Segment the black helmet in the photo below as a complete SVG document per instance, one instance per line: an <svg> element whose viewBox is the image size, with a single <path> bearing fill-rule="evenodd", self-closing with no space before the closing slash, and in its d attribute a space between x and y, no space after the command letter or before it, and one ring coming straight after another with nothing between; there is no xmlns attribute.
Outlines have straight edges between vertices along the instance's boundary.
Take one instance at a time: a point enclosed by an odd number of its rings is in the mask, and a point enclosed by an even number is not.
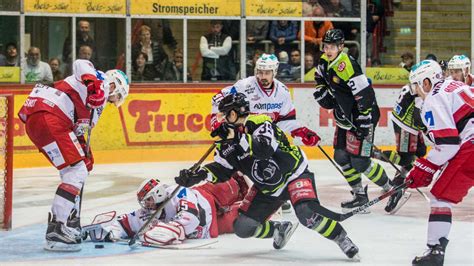
<svg viewBox="0 0 474 266"><path fill-rule="evenodd" d="M230 94L224 97L221 101L218 106L218 110L226 115L228 115L231 110L233 110L237 113L238 117L240 117L246 115L250 113L250 105L244 93L236 93L234 94Z"/></svg>
<svg viewBox="0 0 474 266"><path fill-rule="evenodd" d="M343 44L345 40L344 35L344 33L339 29L331 29L326 32L324 37L323 39L323 43L330 43Z"/></svg>

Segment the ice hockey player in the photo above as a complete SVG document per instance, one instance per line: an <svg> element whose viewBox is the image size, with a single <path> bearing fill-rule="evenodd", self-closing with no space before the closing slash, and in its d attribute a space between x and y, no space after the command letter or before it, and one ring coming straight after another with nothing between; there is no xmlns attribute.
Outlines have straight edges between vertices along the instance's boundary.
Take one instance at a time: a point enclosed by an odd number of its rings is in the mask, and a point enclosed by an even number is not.
<svg viewBox="0 0 474 266"><path fill-rule="evenodd" d="M464 55L456 55L452 57L448 63L448 68L451 78L457 81L460 81L470 86L474 86L474 76L470 73L471 67L471 63L469 59L469 58Z"/></svg>
<svg viewBox="0 0 474 266"><path fill-rule="evenodd" d="M119 106L124 100L128 93L128 80L125 74L118 70L111 70L104 74L96 70L91 62L86 60L76 60L73 64L73 74L63 80L56 82L53 87L37 84L34 88L18 113L21 121L25 123L26 133L34 144L59 171L61 182L57 188L50 213L46 235L46 244L45 249L55 251L80 251L79 236L79 231L75 229L80 224L70 224L70 214L76 213L81 200L80 193L88 174L92 169L94 161L91 151L86 151L86 142L84 138L84 133L90 125L95 126L106 102L111 102ZM90 121L92 109L95 114L92 124Z"/></svg>
<svg viewBox="0 0 474 266"><path fill-rule="evenodd" d="M219 126L225 127L228 124L222 122L218 117L218 106L222 98L230 94L241 93L245 94L250 103L250 112L253 114L267 114L285 133L289 133L292 137L301 138L302 143L308 146L315 146L319 144L320 138L314 131L301 125L296 119L296 112L288 88L281 82L274 77L277 75L279 64L278 58L273 54L263 54L258 58L254 71L255 75L238 81L232 86L225 88L212 98L211 136L216 137L221 131L226 136L227 132L226 128L219 128ZM283 204L283 211L291 207L287 204Z"/></svg>
<svg viewBox="0 0 474 266"><path fill-rule="evenodd" d="M152 226L141 235L139 239L143 242L159 246L182 243L185 239L203 239L214 238L221 234L233 232L232 224L238 216L238 208L248 188L245 182L239 184L234 178L224 183L216 184L208 183L191 188L181 188L177 194L168 202L152 222ZM128 239L134 236L157 208L172 194L177 185L166 185L153 177L142 182L137 191L137 199L141 208L133 212L121 215L116 219L111 219L97 227L93 225L84 227L84 231L91 237L92 241L116 241L120 239Z"/></svg>
<svg viewBox="0 0 474 266"><path fill-rule="evenodd" d="M410 188L429 186L436 172L441 171L437 180L431 188L431 211L429 216L427 245L430 250L423 256L417 257L412 261L412 265L443 265L445 250L448 243L448 235L451 227L452 217L452 205L461 202L474 184L473 176L474 170L474 119L474 89L461 82L443 78L442 70L438 63L426 59L414 66L410 74L410 83L415 86L419 96L424 100L421 116L426 127L430 138L434 145L425 158L419 158L415 161L413 169L409 172L407 179Z"/></svg>
<svg viewBox="0 0 474 266"><path fill-rule="evenodd" d="M285 201L290 200L300 222L308 228L316 231L325 237L336 242L345 254L351 259L358 253L358 249L351 241L341 224L325 215L330 212L319 204L316 191L314 175L308 169L308 162L304 153L299 147L290 144L285 134L267 115L250 115L250 106L245 94L239 93L226 95L221 101L218 108L225 120L228 136L220 132L222 139L217 146L214 162L207 164L195 173L185 169L175 179L178 184L189 187L203 180L207 180L214 183L226 181L237 171L241 172L252 180L254 184L245 197L239 211L239 216L234 223L234 230L237 236L244 238L254 237L261 238L273 238L273 245L275 249L283 248L293 233L297 226L288 221L279 222L268 219Z"/></svg>
<svg viewBox="0 0 474 266"><path fill-rule="evenodd" d="M408 84L402 87L401 91L390 117L392 121L396 140L396 151L387 150L383 152L390 161L401 166L400 171L402 172L396 174L392 182L395 187L403 183L407 174L411 169L416 158L425 156L426 152L426 146L424 142L423 133L426 129L422 121L420 116L422 100L418 95L413 84ZM385 208L386 212L391 213L397 210L409 198L411 194L405 190L400 190L399 192L392 195L389 199ZM376 153L373 156L378 159L385 160L380 154ZM402 198L401 205L397 205Z"/></svg>
<svg viewBox="0 0 474 266"><path fill-rule="evenodd" d="M387 191L392 187L385 171L380 164L371 159L375 127L379 119L380 114L374 91L367 78L363 73L358 63L350 56L343 52L344 44L344 33L339 29L332 29L327 31L323 39L323 46L324 52L315 71L316 90L314 96L321 107L327 109L332 109L336 122L336 127L334 141L334 159L342 169L346 180L352 188L353 200L341 203L342 209L350 209L358 207L368 202L367 189L362 187L361 173L365 175L373 182Z"/></svg>

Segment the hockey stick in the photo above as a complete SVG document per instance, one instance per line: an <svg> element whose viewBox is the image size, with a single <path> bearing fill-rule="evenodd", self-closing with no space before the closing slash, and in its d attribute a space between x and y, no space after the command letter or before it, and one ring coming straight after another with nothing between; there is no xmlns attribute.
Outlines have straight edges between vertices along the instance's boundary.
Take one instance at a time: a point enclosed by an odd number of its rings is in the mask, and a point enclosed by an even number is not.
<svg viewBox="0 0 474 266"><path fill-rule="evenodd" d="M318 147L321 151L327 158L337 170L345 179L345 176L341 169L339 168L333 160L325 151L320 145L317 145Z"/></svg>
<svg viewBox="0 0 474 266"><path fill-rule="evenodd" d="M373 147L381 156L384 160L388 162L404 179L406 179L406 175L385 155L382 150L377 147L373 142L366 139L364 139L367 143ZM340 103L336 103L339 108L341 111L343 119L354 129L358 132L360 132L358 127L353 124L353 122L348 119L343 110L339 104ZM430 202L430 199L426 196L427 195L417 188L415 189L424 197L426 201Z"/></svg>
<svg viewBox="0 0 474 266"><path fill-rule="evenodd" d="M405 182L393 188L389 191L372 200L357 208L347 213L343 214L341 214L340 220L343 221L351 217L356 214L361 212L371 206L388 197L389 197L394 194L401 190L406 188L409 182Z"/></svg>
<svg viewBox="0 0 474 266"><path fill-rule="evenodd" d="M90 154L90 144L92 128L92 125L95 112L95 109L92 109L91 112L89 124L88 131L88 138L86 142L86 157L89 158Z"/></svg>
<svg viewBox="0 0 474 266"><path fill-rule="evenodd" d="M128 244L130 248L134 248L138 246L140 244L137 241L140 235L142 235L144 232L148 227L148 226L158 214L159 213L163 210L166 204L177 194L181 187L181 186L178 185L173 191L169 197L164 201L161 204L155 211L142 226L129 241ZM191 172L194 172L199 169L199 168L202 163L209 155L214 149L215 148L217 144L213 143L197 163L194 164L190 169Z"/></svg>

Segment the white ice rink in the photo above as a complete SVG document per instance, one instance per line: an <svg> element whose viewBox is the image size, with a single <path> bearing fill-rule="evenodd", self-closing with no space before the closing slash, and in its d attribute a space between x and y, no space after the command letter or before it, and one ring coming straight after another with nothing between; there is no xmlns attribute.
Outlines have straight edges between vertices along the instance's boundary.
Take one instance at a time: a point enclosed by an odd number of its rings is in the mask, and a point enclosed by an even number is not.
<svg viewBox="0 0 474 266"><path fill-rule="evenodd" d="M415 255L419 255L426 249L425 245L429 205L416 191L412 191L412 197L396 216L386 215L383 210L386 200L371 208L372 214L354 216L342 223L349 235L360 249L361 263L349 261L334 242L325 239L315 232L300 226L285 248L281 250L273 250L271 240L242 239L230 234L219 237L219 242L211 247L192 250L169 250L141 247L133 251L124 245L106 243L104 249L94 249L93 243L84 243L82 252L72 253L55 253L44 251L43 246L47 216L59 179L57 171L52 167L45 168L23 169L14 171L14 193L13 230L9 232L0 231L0 265L138 265L180 265L184 264L197 265L271 265L411 265L411 261ZM142 179L150 177L157 177L163 181L170 182L180 169L190 167L194 162L180 163L154 163L132 164L97 165L86 183L83 206L82 225L89 223L97 213L114 210L120 213L129 211L138 207L135 192ZM455 207L453 215L453 225L444 265L474 265L474 196L472 191L459 206ZM310 168L315 173L318 195L322 203L338 212L340 202L350 198L349 186L328 161L311 161ZM371 198L380 194L380 189L371 183L369 190ZM390 166L385 166L392 178L394 172ZM292 220L296 219L292 213L283 217Z"/></svg>

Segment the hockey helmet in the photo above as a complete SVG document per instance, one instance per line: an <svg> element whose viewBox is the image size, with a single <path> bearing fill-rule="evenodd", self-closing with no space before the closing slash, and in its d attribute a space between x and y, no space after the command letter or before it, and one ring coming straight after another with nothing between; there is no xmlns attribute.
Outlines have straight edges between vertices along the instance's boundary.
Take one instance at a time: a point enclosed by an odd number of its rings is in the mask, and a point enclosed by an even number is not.
<svg viewBox="0 0 474 266"><path fill-rule="evenodd" d="M107 77L109 82L111 83L115 83L115 90L108 96L112 96L117 95L119 100L114 103L117 107L118 107L124 103L125 99L128 95L129 91L129 80L126 74L122 71L117 69L113 69L106 72Z"/></svg>
<svg viewBox="0 0 474 266"><path fill-rule="evenodd" d="M273 77L275 77L277 73L279 65L279 62L277 57L273 54L269 54L263 53L258 59L255 66L255 75L257 75L257 70L272 70L273 72Z"/></svg>
<svg viewBox="0 0 474 266"><path fill-rule="evenodd" d="M467 73L470 73L471 63L468 57L464 55L456 55L452 57L448 63L448 68L449 70L454 69L461 69L464 71L467 67Z"/></svg>
<svg viewBox="0 0 474 266"><path fill-rule="evenodd" d="M444 79L443 72L440 66L436 61L430 60L424 60L412 67L409 78L411 84L417 84L421 87L423 87L423 81L426 79L430 80L432 87L436 84Z"/></svg>
<svg viewBox="0 0 474 266"><path fill-rule="evenodd" d="M334 43L338 45L340 44L344 44L345 41L344 34L341 29L329 29L325 34L323 39L323 43L327 43L331 44Z"/></svg>
<svg viewBox="0 0 474 266"><path fill-rule="evenodd" d="M220 112L226 115L227 116L229 115L230 111L234 110L237 114L238 118L249 114L250 112L250 106L249 102L246 97L245 94L238 92L234 94L230 94L224 97L219 104L218 108Z"/></svg>
<svg viewBox="0 0 474 266"><path fill-rule="evenodd" d="M153 209L160 203L166 200L168 196L168 194L166 190L168 186L165 184L161 183L158 179L154 178L150 178L142 182L137 191L137 199L142 208L149 209ZM153 207L148 204L146 203L151 197L154 201L154 205Z"/></svg>

